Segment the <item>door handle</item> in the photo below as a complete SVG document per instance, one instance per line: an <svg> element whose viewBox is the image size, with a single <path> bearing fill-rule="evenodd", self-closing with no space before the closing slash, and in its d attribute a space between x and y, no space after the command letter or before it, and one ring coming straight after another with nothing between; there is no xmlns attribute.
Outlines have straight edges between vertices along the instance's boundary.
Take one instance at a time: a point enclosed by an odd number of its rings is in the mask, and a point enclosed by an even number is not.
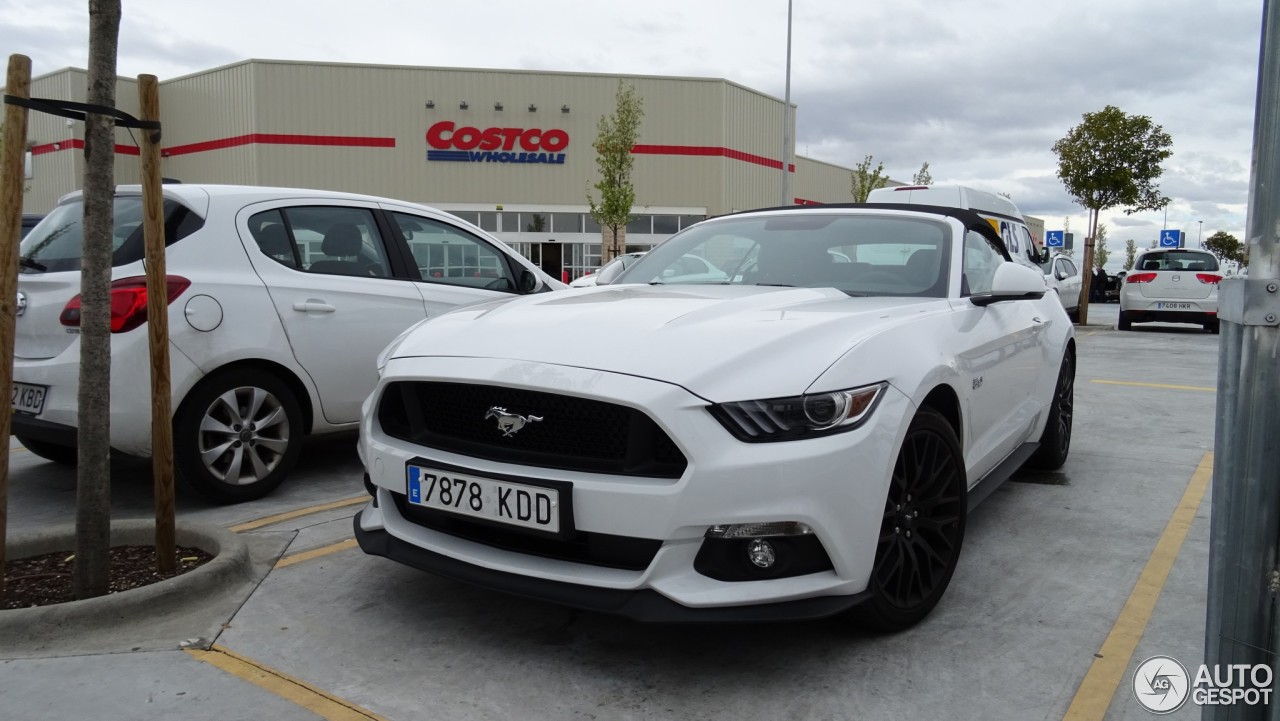
<svg viewBox="0 0 1280 721"><path fill-rule="evenodd" d="M294 303L293 308L295 311L306 312L312 312L331 313L336 312L336 308L329 304L319 300L312 299L306 301Z"/></svg>

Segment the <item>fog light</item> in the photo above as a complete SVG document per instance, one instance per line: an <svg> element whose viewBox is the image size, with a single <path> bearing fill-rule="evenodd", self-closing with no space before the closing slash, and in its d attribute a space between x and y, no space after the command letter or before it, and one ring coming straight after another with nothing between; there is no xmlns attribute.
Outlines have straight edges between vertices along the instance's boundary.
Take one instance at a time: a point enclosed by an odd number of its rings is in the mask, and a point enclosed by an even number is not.
<svg viewBox="0 0 1280 721"><path fill-rule="evenodd" d="M766 569L770 568L774 563L776 559L776 554L774 548L768 541L761 539L756 539L749 544L747 552L748 557L752 564L759 568Z"/></svg>

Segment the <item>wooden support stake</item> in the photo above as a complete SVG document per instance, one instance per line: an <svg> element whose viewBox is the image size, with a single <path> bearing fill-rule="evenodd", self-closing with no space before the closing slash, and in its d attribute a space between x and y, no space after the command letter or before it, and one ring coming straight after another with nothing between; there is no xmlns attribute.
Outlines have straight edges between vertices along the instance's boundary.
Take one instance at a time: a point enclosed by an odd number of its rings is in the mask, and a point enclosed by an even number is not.
<svg viewBox="0 0 1280 721"><path fill-rule="evenodd" d="M140 149L142 172L147 310L151 371L152 423L152 462L156 527L155 544L158 572L168 572L176 569L174 466L169 349L168 314L169 305L165 249L160 144L160 130L143 129ZM158 81L155 75L139 75L138 80L142 121L160 121Z"/></svg>
<svg viewBox="0 0 1280 721"><path fill-rule="evenodd" d="M23 160L27 144L27 108L7 103L4 107L3 147L0 156L0 388L12 388L17 288L17 269L25 177ZM0 527L0 601L4 600L5 590L4 570L6 561L7 510L9 473L9 440L11 429L11 411L0 412ZM17 98L30 99L31 60L26 56L15 54L9 57L5 93Z"/></svg>

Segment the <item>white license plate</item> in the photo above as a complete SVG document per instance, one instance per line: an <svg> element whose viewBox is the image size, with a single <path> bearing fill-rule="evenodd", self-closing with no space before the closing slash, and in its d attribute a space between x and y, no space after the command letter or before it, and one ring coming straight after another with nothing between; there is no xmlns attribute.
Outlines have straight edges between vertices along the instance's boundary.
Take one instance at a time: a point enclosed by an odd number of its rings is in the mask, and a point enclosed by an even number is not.
<svg viewBox="0 0 1280 721"><path fill-rule="evenodd" d="M1156 307L1163 310L1189 310L1193 309L1193 304L1186 302L1157 302Z"/></svg>
<svg viewBox="0 0 1280 721"><path fill-rule="evenodd" d="M492 479L410 465L407 468L409 502L416 505L520 527L555 533L559 533L561 524L560 515L559 491L555 489Z"/></svg>
<svg viewBox="0 0 1280 721"><path fill-rule="evenodd" d="M14 382L12 390L11 401L13 411L20 413L32 415L39 415L43 410L48 390L48 386Z"/></svg>

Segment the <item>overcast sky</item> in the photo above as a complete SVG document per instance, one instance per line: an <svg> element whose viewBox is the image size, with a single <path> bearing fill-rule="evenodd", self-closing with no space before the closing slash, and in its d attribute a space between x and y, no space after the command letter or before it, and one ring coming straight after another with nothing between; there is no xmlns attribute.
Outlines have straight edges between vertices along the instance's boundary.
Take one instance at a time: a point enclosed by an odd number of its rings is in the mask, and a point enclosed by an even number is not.
<svg viewBox="0 0 1280 721"><path fill-rule="evenodd" d="M1113 104L1129 114L1147 115L1173 137L1173 153L1158 184L1170 199L1166 227L1184 230L1191 246L1221 229L1245 241L1262 9L1259 0L894 0L883 2L793 0L791 98L797 109L797 153L851 168L870 153L895 180L908 181L926 160L935 183L961 183L1010 195L1026 214L1041 217L1052 231L1069 215L1072 231L1083 237L1086 215L1063 190L1051 147L1088 113ZM359 2L272 0L125 0L117 68L122 76L151 73L164 80L248 58L726 78L782 99L786 80L787 1L783 0L537 0L363 0ZM0 51L31 56L34 74L87 65L88 3L84 0L0 0ZM1147 247L1166 223L1165 213L1104 213L1115 267L1128 237Z"/></svg>

